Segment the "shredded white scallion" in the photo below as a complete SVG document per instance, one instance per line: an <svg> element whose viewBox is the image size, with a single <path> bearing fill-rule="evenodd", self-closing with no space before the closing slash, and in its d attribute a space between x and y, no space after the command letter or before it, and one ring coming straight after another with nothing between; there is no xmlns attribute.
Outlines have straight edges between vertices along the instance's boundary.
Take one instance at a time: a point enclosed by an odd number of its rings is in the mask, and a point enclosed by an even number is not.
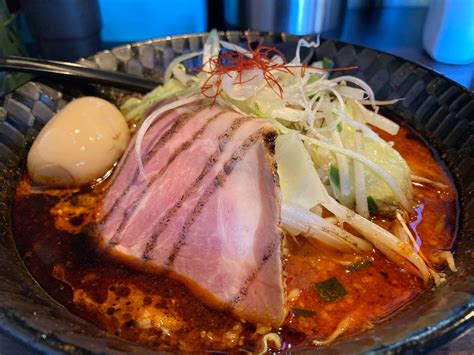
<svg viewBox="0 0 474 355"><path fill-rule="evenodd" d="M249 51L249 50L237 45L233 43L228 42L223 40L220 40L220 43L222 47L228 50L241 53L248 57L248 58L252 58L253 56Z"/></svg>
<svg viewBox="0 0 474 355"><path fill-rule="evenodd" d="M431 186L442 189L444 190L449 188L449 186L443 183L438 182L431 179L426 178L421 176L413 175L412 173L411 178L412 182L414 182L431 185Z"/></svg>
<svg viewBox="0 0 474 355"><path fill-rule="evenodd" d="M372 245L324 219L316 214L297 206L286 203L282 203L282 220L284 228L293 235L303 235L317 240L337 250L348 252L352 251L361 252L366 252L372 250Z"/></svg>
<svg viewBox="0 0 474 355"><path fill-rule="evenodd" d="M282 343L281 339L279 335L275 333L268 333L263 336L259 342L256 351L257 354L263 354L267 353L270 348L268 343L273 343L273 344L277 350L281 348L282 344Z"/></svg>
<svg viewBox="0 0 474 355"><path fill-rule="evenodd" d="M365 179L364 166L360 161L354 160L354 168L355 190L355 194L356 210L361 216L365 218L369 218L368 198ZM363 154L364 150L364 145L362 133L357 130L354 134L354 142L355 148L357 153Z"/></svg>
<svg viewBox="0 0 474 355"><path fill-rule="evenodd" d="M294 59L291 62L291 64L301 64L301 60L300 55L301 47L312 48L316 48L320 46L320 38L319 33L316 37L316 41L310 41L310 42L303 38L300 38L298 42L296 50Z"/></svg>
<svg viewBox="0 0 474 355"><path fill-rule="evenodd" d="M167 82L171 79L172 73L176 66L186 60L199 56L203 54L203 51L199 51L197 52L193 52L185 54L184 54L173 59L173 60L168 66L165 72L163 81L166 83Z"/></svg>
<svg viewBox="0 0 474 355"><path fill-rule="evenodd" d="M382 144L386 144L386 141L385 141L377 134L370 129L370 128L363 124L350 118L349 116L342 111L337 109L336 109L332 112L334 112L345 122L350 126L357 130L359 130L375 141L380 143ZM359 153L363 154L363 151L359 152Z"/></svg>
<svg viewBox="0 0 474 355"><path fill-rule="evenodd" d="M365 121L366 122L392 135L396 135L401 127L394 122L375 112L370 111L364 107L361 103L354 99L354 101L357 107L361 110L364 115Z"/></svg>
<svg viewBox="0 0 474 355"><path fill-rule="evenodd" d="M423 260L413 249L409 244L405 243L383 228L342 205L332 198L327 202L322 205L339 218L353 227L386 256L395 263L404 267L404 264L400 262L400 257L409 261L415 267L427 285L431 275L429 269ZM394 254L398 256L395 259Z"/></svg>
<svg viewBox="0 0 474 355"><path fill-rule="evenodd" d="M421 240L419 241L415 240L405 221L403 217L399 211L396 211L396 215L397 219L402 227L409 241L411 242L414 249L417 254L420 250L421 246Z"/></svg>
<svg viewBox="0 0 474 355"><path fill-rule="evenodd" d="M448 251L444 251L437 253L435 256L435 258L439 259L447 263L447 264L449 268L452 272L457 272L457 269L455 264L454 259L452 252Z"/></svg>
<svg viewBox="0 0 474 355"><path fill-rule="evenodd" d="M364 99L366 95L365 91L364 91L360 89L347 86L339 86L337 90L341 95L345 97L350 98L357 100L364 100Z"/></svg>
<svg viewBox="0 0 474 355"><path fill-rule="evenodd" d="M356 85L357 85L363 89L367 95L369 99L369 101L374 110L376 110L375 100L375 96L373 91L371 87L364 81L356 77L352 76L346 76L341 76L330 80L334 83L338 83L342 81L345 81L350 82Z"/></svg>
<svg viewBox="0 0 474 355"><path fill-rule="evenodd" d="M400 99L384 100L375 100L373 103L376 103L374 104L380 106L387 105L392 105L398 102L403 100L403 98L398 98ZM364 105L372 105L372 101L371 103L369 100L360 100L360 103Z"/></svg>
<svg viewBox="0 0 474 355"><path fill-rule="evenodd" d="M155 110L144 120L136 134L135 151L136 157L138 164L139 170L142 176L146 177L143 163L141 155L141 148L142 142L147 131L154 122L163 114L167 112L177 108L197 101L203 98L201 94L197 94L197 95L181 99L174 101L166 105L162 106Z"/></svg>
<svg viewBox="0 0 474 355"><path fill-rule="evenodd" d="M352 192L352 185L350 180L349 171L349 161L346 154L340 154L340 151L336 151L336 158L339 176L340 181L340 185L341 199L350 203L351 196ZM331 133L332 144L341 150L345 150L344 146L341 139L339 132L337 130L333 130Z"/></svg>
<svg viewBox="0 0 474 355"><path fill-rule="evenodd" d="M372 170L384 180L390 187L394 193L402 207L407 211L411 211L412 207L408 201L402 190L397 183L393 177L380 167L376 164L367 158L360 154L356 153L351 150L343 148L338 147L332 144L329 144L316 139L313 139L304 135L300 135L301 139L310 143L340 154L345 155L362 163Z"/></svg>
<svg viewBox="0 0 474 355"><path fill-rule="evenodd" d="M334 342L336 339L350 328L354 322L353 316L349 315L347 317L343 318L343 320L339 323L334 331L329 337L324 340L313 340L313 345L320 346L328 345Z"/></svg>

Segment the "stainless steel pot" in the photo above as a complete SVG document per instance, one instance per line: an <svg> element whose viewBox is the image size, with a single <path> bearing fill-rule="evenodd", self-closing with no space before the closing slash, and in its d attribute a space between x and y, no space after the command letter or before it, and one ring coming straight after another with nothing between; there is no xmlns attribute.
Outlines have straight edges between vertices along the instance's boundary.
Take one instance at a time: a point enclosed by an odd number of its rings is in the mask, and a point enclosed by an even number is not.
<svg viewBox="0 0 474 355"><path fill-rule="evenodd" d="M283 32L301 35L315 34L324 32L342 27L347 4L347 0L224 0L224 16L226 24L229 28L238 29L247 29L271 32Z"/></svg>

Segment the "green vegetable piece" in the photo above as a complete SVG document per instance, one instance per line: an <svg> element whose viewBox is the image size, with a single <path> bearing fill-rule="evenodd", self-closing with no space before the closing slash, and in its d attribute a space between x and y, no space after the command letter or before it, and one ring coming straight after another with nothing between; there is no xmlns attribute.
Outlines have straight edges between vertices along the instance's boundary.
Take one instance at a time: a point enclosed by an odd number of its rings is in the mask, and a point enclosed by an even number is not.
<svg viewBox="0 0 474 355"><path fill-rule="evenodd" d="M378 213L379 209L373 197L372 196L368 196L367 198L368 208L371 215L374 215Z"/></svg>
<svg viewBox="0 0 474 355"><path fill-rule="evenodd" d="M334 301L348 294L347 292L335 276L331 278L326 280L315 284L314 285L320 296L326 303Z"/></svg>
<svg viewBox="0 0 474 355"><path fill-rule="evenodd" d="M338 188L340 188L340 180L338 168L332 165L330 165L329 172L329 177L334 185Z"/></svg>
<svg viewBox="0 0 474 355"><path fill-rule="evenodd" d="M292 310L291 310L295 317L313 317L316 313L315 311L311 309L299 308L292 308Z"/></svg>
<svg viewBox="0 0 474 355"><path fill-rule="evenodd" d="M347 266L346 269L347 271L351 272L356 271L361 269L372 265L372 262L369 260L363 260L361 261L356 263L352 265Z"/></svg>
<svg viewBox="0 0 474 355"><path fill-rule="evenodd" d="M313 83L319 79L320 77L319 75L315 74L311 74L309 78L308 79L307 84L309 84Z"/></svg>
<svg viewBox="0 0 474 355"><path fill-rule="evenodd" d="M328 57L323 57L322 64L323 62L323 68L328 69L330 69L334 67L334 61Z"/></svg>
<svg viewBox="0 0 474 355"><path fill-rule="evenodd" d="M265 117L265 115L262 111L257 103L254 103L254 108L255 106L254 113L255 115L259 117Z"/></svg>
<svg viewBox="0 0 474 355"><path fill-rule="evenodd" d="M339 122L336 127L338 132L342 132L342 128L343 130L341 122Z"/></svg>

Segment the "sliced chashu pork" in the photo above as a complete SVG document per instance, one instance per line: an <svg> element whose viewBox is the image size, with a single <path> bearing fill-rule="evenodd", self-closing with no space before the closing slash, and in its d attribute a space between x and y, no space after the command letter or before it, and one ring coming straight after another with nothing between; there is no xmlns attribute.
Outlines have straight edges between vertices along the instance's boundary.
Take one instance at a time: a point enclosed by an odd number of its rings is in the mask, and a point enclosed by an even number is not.
<svg viewBox="0 0 474 355"><path fill-rule="evenodd" d="M286 314L282 267L282 233L280 229L280 196L273 153L273 143L276 133L266 121L245 117L217 106L212 108L197 105L171 111L158 120L147 132L142 147L145 178L139 172L132 141L117 169L104 201L103 218L96 232L102 245L115 255L132 257L136 264L151 269L167 271L184 282L207 303L231 311L241 318L266 325L277 326L282 323Z"/></svg>

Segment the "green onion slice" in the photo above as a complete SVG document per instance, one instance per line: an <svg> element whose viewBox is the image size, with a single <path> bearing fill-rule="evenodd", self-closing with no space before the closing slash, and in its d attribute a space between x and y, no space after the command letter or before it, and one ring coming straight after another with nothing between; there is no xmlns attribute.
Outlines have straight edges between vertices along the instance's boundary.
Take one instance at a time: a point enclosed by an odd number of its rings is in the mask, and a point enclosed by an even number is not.
<svg viewBox="0 0 474 355"><path fill-rule="evenodd" d="M338 188L340 188L340 181L339 172L338 168L333 165L330 165L329 173L329 177L333 184Z"/></svg>
<svg viewBox="0 0 474 355"><path fill-rule="evenodd" d="M313 317L316 313L315 311L311 309L299 308L292 308L291 310L295 317Z"/></svg>
<svg viewBox="0 0 474 355"><path fill-rule="evenodd" d="M373 197L372 196L368 196L367 198L368 208L371 215L374 215L378 213L379 209Z"/></svg>
<svg viewBox="0 0 474 355"><path fill-rule="evenodd" d="M346 268L347 271L351 272L356 271L361 269L372 265L372 261L368 260L363 260L361 261L356 263L348 266Z"/></svg>
<svg viewBox="0 0 474 355"><path fill-rule="evenodd" d="M328 57L323 57L322 61L323 67L323 68L328 69L330 69L334 67L335 65L334 61Z"/></svg>
<svg viewBox="0 0 474 355"><path fill-rule="evenodd" d="M324 281L314 284L315 288L322 299L326 302L332 302L348 294L343 286L335 276Z"/></svg>

